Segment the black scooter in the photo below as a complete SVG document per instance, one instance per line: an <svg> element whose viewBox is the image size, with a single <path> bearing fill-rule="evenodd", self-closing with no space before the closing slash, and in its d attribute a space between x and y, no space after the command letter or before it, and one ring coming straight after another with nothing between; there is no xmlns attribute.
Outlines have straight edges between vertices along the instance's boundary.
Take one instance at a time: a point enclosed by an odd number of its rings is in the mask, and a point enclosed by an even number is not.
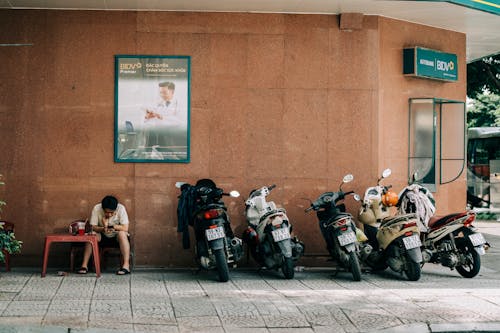
<svg viewBox="0 0 500 333"><path fill-rule="evenodd" d="M361 255L361 244L357 241L356 227L351 214L345 212L345 206L343 203L339 204L340 201L344 200L347 195L352 194L358 196L353 191L347 192L342 192L342 185L353 180L353 176L349 174L344 177L338 192L326 192L318 197L305 212L316 210L320 229L327 245L327 248L333 259L337 261L340 266L345 268L351 272L354 281L361 281L361 269L358 257Z"/></svg>
<svg viewBox="0 0 500 333"><path fill-rule="evenodd" d="M209 179L201 179L194 186L180 182L176 183L176 187L181 188L177 212L178 214L178 230L184 234L183 241L184 248L189 248L189 233L187 225L191 225L194 230L196 241L196 258L199 265L205 269L217 269L220 282L227 282L229 279L229 268L228 264L235 264L243 255L242 243L241 239L235 237L231 229L226 206L222 200L222 196L238 197L239 193L235 190L225 194L222 189L217 187L213 181Z"/></svg>

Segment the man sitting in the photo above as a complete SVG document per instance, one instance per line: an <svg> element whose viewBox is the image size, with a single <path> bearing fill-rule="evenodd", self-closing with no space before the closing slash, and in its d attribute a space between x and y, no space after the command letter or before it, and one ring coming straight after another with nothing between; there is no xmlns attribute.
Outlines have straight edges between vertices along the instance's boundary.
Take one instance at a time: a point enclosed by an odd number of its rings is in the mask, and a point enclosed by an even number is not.
<svg viewBox="0 0 500 333"><path fill-rule="evenodd" d="M90 223L92 227L92 231L96 233L97 238L101 246L112 245L118 242L121 254L123 258L123 266L117 271L116 275L123 275L130 274L130 265L129 261L130 251L130 245L128 235L129 219L125 208L114 196L107 196L102 199L101 204L97 204L93 207ZM76 273L85 274L88 272L88 264L92 251L91 243L86 243L84 251L82 264Z"/></svg>

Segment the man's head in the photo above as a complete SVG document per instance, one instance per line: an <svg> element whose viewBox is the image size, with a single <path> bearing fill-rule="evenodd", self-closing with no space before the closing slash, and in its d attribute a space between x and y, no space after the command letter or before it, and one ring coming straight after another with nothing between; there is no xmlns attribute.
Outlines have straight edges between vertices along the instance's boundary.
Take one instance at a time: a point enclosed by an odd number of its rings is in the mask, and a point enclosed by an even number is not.
<svg viewBox="0 0 500 333"><path fill-rule="evenodd" d="M118 200L113 196L107 196L103 198L101 202L102 208L104 212L105 217L108 218L114 215L116 209L118 204Z"/></svg>
<svg viewBox="0 0 500 333"><path fill-rule="evenodd" d="M159 93L161 98L166 101L171 101L173 98L175 90L175 84L171 82L163 82L159 83Z"/></svg>

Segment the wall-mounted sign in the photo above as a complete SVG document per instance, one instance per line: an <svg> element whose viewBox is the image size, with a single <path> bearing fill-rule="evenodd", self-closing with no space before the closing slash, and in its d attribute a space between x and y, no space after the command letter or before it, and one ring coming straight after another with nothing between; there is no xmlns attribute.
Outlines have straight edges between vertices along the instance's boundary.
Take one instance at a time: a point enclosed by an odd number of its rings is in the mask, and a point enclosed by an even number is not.
<svg viewBox="0 0 500 333"><path fill-rule="evenodd" d="M491 13L498 15L500 15L500 2L497 0L448 0L448 2L464 6L478 10L479 10Z"/></svg>
<svg viewBox="0 0 500 333"><path fill-rule="evenodd" d="M407 48L403 49L403 73L404 75L441 80L450 81L454 82L458 80L458 70L457 55L419 47L412 48Z"/></svg>
<svg viewBox="0 0 500 333"><path fill-rule="evenodd" d="M190 80L190 56L154 56L132 55L116 55L115 63L115 162L189 162L189 154Z"/></svg>

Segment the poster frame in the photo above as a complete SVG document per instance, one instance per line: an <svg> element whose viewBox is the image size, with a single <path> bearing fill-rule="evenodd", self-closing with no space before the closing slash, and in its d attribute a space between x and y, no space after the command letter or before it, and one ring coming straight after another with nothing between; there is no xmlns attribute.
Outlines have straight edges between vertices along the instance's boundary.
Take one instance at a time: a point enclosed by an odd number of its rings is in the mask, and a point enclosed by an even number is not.
<svg viewBox="0 0 500 333"><path fill-rule="evenodd" d="M191 88L190 56L176 55L115 55L114 128L114 162L119 163L190 163L190 110ZM161 92L169 90L173 92L173 98L166 106L161 103L166 103ZM171 122L175 118L175 124L161 125L167 121ZM152 132L157 141L152 141Z"/></svg>

